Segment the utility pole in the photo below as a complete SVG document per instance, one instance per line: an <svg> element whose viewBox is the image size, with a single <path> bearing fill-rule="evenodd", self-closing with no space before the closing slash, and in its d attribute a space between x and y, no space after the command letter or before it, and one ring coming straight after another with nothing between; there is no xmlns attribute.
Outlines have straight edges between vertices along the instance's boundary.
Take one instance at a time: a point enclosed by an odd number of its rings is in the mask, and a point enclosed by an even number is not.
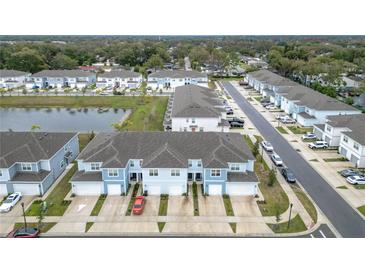
<svg viewBox="0 0 365 274"><path fill-rule="evenodd" d="M290 208L289 217L287 230L289 230L290 226L291 216L293 204L291 202L290 204Z"/></svg>
<svg viewBox="0 0 365 274"><path fill-rule="evenodd" d="M21 203L22 209L24 220L25 231L26 229L27 231L27 225L25 213L24 206L24 202Z"/></svg>

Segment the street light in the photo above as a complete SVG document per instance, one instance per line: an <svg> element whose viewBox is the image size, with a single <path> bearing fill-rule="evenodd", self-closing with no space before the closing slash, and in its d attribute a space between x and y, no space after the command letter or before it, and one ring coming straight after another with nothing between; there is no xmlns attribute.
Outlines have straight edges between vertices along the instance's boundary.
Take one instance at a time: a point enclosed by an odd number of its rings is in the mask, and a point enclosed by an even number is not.
<svg viewBox="0 0 365 274"><path fill-rule="evenodd" d="M289 218L287 230L289 230L290 227L291 215L293 205L291 202L290 205Z"/></svg>
<svg viewBox="0 0 365 274"><path fill-rule="evenodd" d="M24 206L24 202L21 203L23 215L24 221L25 230L27 230L27 226L25 213Z"/></svg>

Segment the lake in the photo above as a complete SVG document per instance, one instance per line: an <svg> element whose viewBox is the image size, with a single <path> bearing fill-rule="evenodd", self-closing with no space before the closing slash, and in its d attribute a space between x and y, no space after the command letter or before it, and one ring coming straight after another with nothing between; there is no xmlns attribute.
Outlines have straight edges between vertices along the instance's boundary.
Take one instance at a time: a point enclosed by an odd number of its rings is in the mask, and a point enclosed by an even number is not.
<svg viewBox="0 0 365 274"><path fill-rule="evenodd" d="M0 108L0 131L7 131L10 129L14 131L29 131L33 125L39 125L40 127L39 131L62 132L89 132L114 131L112 124L120 122L127 118L131 111L131 110L107 108L100 109L96 108L12 108Z"/></svg>

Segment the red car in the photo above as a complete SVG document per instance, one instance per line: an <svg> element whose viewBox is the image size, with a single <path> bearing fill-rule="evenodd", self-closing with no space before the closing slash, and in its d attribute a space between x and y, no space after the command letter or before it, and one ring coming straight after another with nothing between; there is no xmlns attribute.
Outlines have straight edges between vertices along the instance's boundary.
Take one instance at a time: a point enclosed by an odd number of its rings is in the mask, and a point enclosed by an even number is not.
<svg viewBox="0 0 365 274"><path fill-rule="evenodd" d="M24 228L23 226L23 228L15 229L8 234L7 237L8 238L38 238L40 233L39 229L31 227Z"/></svg>
<svg viewBox="0 0 365 274"><path fill-rule="evenodd" d="M134 215L141 215L143 212L146 200L144 196L137 196L135 199L132 212L133 212Z"/></svg>

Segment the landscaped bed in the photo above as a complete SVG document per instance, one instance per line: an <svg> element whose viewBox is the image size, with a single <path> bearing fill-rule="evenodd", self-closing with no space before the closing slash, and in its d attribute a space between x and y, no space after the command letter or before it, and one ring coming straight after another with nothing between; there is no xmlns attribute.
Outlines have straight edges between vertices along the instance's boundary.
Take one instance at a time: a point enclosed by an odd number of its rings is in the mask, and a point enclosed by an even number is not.
<svg viewBox="0 0 365 274"><path fill-rule="evenodd" d="M45 222L41 224L41 228L40 229L41 233L45 233L49 231L56 223L54 222ZM38 228L39 223L27 223L27 227L30 228ZM24 224L23 222L21 223L15 223L14 225L14 229L24 228Z"/></svg>
<svg viewBox="0 0 365 274"><path fill-rule="evenodd" d="M106 199L107 195L103 194L101 195L100 195L90 215L93 216L98 216L103 205Z"/></svg>
<svg viewBox="0 0 365 274"><path fill-rule="evenodd" d="M288 230L288 222L285 222L277 224L268 224L269 227L276 233L293 233L300 232L308 230L307 229L304 223L299 214L298 214L293 218L291 219L290 226Z"/></svg>
<svg viewBox="0 0 365 274"><path fill-rule="evenodd" d="M309 132L313 132L313 128L307 127L303 128L305 127L291 126L287 126L287 128L295 134L304 134Z"/></svg>
<svg viewBox="0 0 365 274"><path fill-rule="evenodd" d="M126 216L130 216L132 212L133 207L135 199L135 198L137 195L139 187L139 184L135 184L133 188L132 196L128 205L127 212L126 211Z"/></svg>
<svg viewBox="0 0 365 274"><path fill-rule="evenodd" d="M297 197L300 201L308 213L311 217L314 223L316 223L318 218L318 216L316 208L312 202L308 197L303 191L302 189L301 189L297 186L291 185L291 186Z"/></svg>

